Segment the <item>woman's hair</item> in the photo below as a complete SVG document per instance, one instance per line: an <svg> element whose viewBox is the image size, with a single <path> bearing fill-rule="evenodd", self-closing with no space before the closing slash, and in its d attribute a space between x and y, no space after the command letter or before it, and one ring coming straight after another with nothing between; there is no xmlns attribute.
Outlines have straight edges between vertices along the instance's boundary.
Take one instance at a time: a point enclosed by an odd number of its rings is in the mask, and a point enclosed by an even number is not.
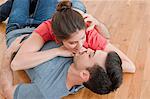
<svg viewBox="0 0 150 99"><path fill-rule="evenodd" d="M55 35L58 40L61 40L68 39L71 35L72 34L75 32L77 32L79 30L85 29L85 24L84 19L80 13L72 9L72 3L69 1L60 1L62 2L58 3L56 10L56 11L53 16L52 19L52 28Z"/></svg>

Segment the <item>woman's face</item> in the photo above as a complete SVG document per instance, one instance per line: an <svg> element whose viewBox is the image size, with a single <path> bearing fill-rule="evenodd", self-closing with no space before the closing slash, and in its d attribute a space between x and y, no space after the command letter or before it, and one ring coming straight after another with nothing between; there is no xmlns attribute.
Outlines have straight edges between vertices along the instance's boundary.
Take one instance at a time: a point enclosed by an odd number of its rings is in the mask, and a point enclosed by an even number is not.
<svg viewBox="0 0 150 99"><path fill-rule="evenodd" d="M63 40L62 42L65 47L69 50L73 52L73 53L80 52L83 47L84 41L85 43L86 37L85 30L79 30L81 31L74 32L69 39Z"/></svg>

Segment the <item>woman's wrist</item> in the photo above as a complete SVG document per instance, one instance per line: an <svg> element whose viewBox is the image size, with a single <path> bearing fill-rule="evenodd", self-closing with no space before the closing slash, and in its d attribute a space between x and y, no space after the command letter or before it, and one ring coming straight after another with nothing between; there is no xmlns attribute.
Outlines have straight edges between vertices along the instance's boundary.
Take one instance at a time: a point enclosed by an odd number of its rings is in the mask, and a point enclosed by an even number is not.
<svg viewBox="0 0 150 99"><path fill-rule="evenodd" d="M56 56L61 56L62 54L62 53L59 47L57 48L52 49L54 50Z"/></svg>
<svg viewBox="0 0 150 99"><path fill-rule="evenodd" d="M52 48L54 49L50 49L48 53L53 53L54 57L55 55L56 57L61 55L61 50L60 52L59 48Z"/></svg>

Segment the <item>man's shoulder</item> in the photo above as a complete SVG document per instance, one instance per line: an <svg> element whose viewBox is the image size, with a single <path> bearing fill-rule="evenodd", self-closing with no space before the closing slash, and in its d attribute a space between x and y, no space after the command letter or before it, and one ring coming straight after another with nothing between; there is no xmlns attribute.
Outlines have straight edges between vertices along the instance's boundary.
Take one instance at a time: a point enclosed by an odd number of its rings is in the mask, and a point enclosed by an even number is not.
<svg viewBox="0 0 150 99"><path fill-rule="evenodd" d="M58 44L54 41L49 41L45 43L41 50L46 50L50 49L57 48L61 46L61 44Z"/></svg>

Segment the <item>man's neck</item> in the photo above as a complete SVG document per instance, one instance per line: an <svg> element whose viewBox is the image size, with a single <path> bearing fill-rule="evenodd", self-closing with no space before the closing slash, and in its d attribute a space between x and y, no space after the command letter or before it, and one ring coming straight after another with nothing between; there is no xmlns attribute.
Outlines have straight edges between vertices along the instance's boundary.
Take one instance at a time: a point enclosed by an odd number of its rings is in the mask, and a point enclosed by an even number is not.
<svg viewBox="0 0 150 99"><path fill-rule="evenodd" d="M76 85L83 84L80 82L80 78L77 72L74 67L74 64L72 63L69 68L68 71L66 82L66 85L68 89L70 89L74 86Z"/></svg>

